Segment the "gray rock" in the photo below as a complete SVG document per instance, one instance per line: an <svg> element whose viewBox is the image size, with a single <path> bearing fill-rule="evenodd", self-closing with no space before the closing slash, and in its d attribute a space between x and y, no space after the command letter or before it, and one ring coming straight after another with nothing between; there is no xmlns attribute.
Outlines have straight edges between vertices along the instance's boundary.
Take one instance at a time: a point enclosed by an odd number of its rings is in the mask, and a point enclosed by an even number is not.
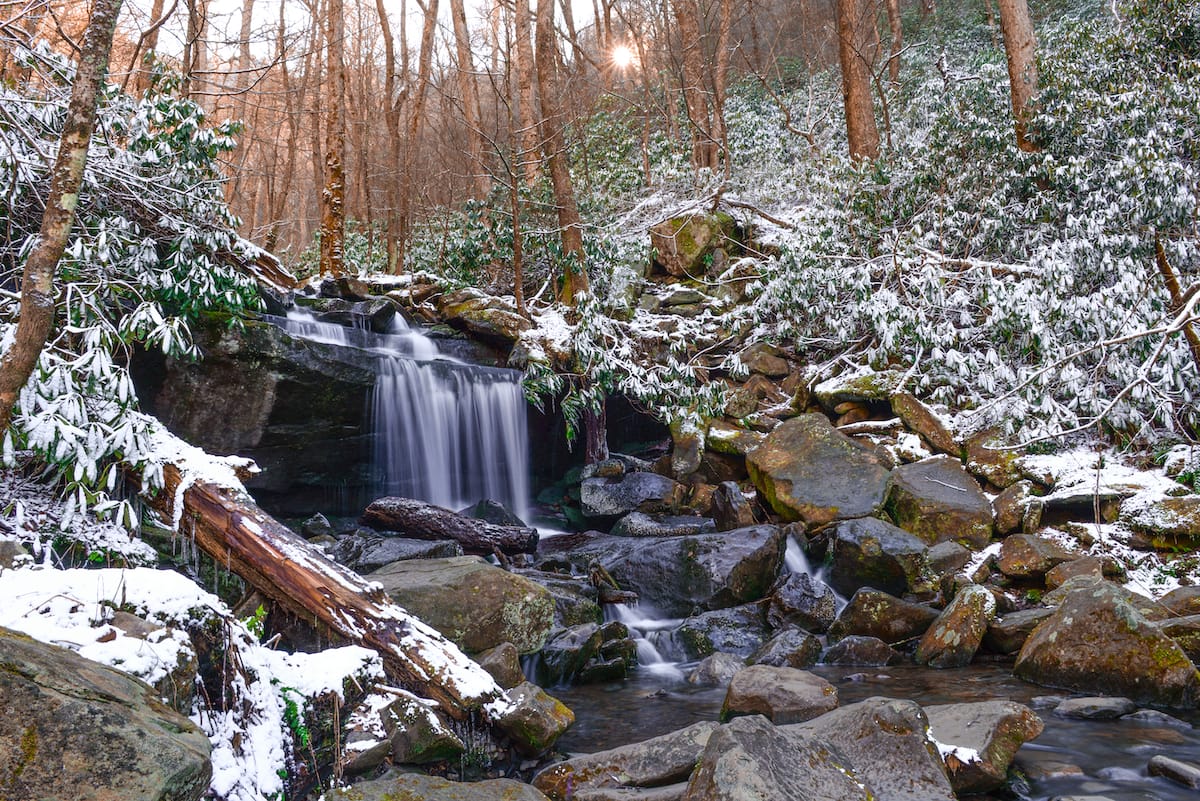
<svg viewBox="0 0 1200 801"><path fill-rule="evenodd" d="M873 517L838 522L830 535L831 560L829 580L834 589L846 597L865 586L898 596L905 593L928 589L933 576L929 568L926 544L915 536L887 522Z"/></svg>
<svg viewBox="0 0 1200 801"><path fill-rule="evenodd" d="M665 735L613 749L575 757L549 766L535 776L532 785L555 801L565 801L572 793L594 788L655 787L685 781L691 773L717 724L710 721L704 721Z"/></svg>
<svg viewBox="0 0 1200 801"><path fill-rule="evenodd" d="M415 801L547 801L546 796L527 784L509 779L494 779L477 782L454 782L438 777L415 773L405 773L394 771L380 778L355 784L350 787L330 790L325 795L326 801L392 801L396 799L411 799Z"/></svg>
<svg viewBox="0 0 1200 801"><path fill-rule="evenodd" d="M986 793L1001 787L1006 780L1008 769L1022 744L1036 738L1044 728L1042 720L1028 707L1011 701L998 700L981 702L928 706L924 708L929 721L931 738L938 743L954 792L962 794Z"/></svg>
<svg viewBox="0 0 1200 801"><path fill-rule="evenodd" d="M1002 536L1021 530L1027 507L1034 496L1034 487L1031 481L1023 480L1013 484L1001 492L992 502L996 532Z"/></svg>
<svg viewBox="0 0 1200 801"><path fill-rule="evenodd" d="M1180 707L1195 707L1200 689L1200 674L1178 645L1149 622L1127 598L1126 594L1106 581L1070 591L1052 616L1034 630L1021 649L1014 667L1015 676L1036 684L1065 689L1127 696L1137 702Z"/></svg>
<svg viewBox="0 0 1200 801"><path fill-rule="evenodd" d="M458 758L466 750L463 742L441 722L429 705L415 699L400 697L381 711L380 717L388 737L392 761L397 764L425 764Z"/></svg>
<svg viewBox="0 0 1200 801"><path fill-rule="evenodd" d="M1032 608L1010 613L994 620L990 623L982 644L983 648L992 653L1001 654L1013 654L1019 651L1034 628L1053 613L1053 609L1045 608Z"/></svg>
<svg viewBox="0 0 1200 801"><path fill-rule="evenodd" d="M1168 613L1173 616L1187 616L1200 614L1200 585L1180 586L1169 592L1158 600L1158 604Z"/></svg>
<svg viewBox="0 0 1200 801"><path fill-rule="evenodd" d="M943 576L955 573L964 567L971 561L972 555L971 551L958 543L953 541L945 541L929 548L927 552L929 567L933 574L937 576Z"/></svg>
<svg viewBox="0 0 1200 801"><path fill-rule="evenodd" d="M474 656L473 659L493 677L502 688L507 689L513 688L525 680L521 665L519 652L513 644L507 642L503 642Z"/></svg>
<svg viewBox="0 0 1200 801"><path fill-rule="evenodd" d="M832 589L807 573L791 573L769 596L767 610L767 619L772 628L778 629L793 626L816 633L826 632L836 616L836 597Z"/></svg>
<svg viewBox="0 0 1200 801"><path fill-rule="evenodd" d="M875 637L889 644L904 642L922 635L938 616L939 612L929 607L908 602L879 591L865 588L856 592L831 626L829 632L829 641L835 641L849 635L858 635Z"/></svg>
<svg viewBox="0 0 1200 801"><path fill-rule="evenodd" d="M914 661L935 668L964 667L970 663L979 647L990 622L994 618L996 606L995 599L987 589L978 585L969 585L960 591L919 640Z"/></svg>
<svg viewBox="0 0 1200 801"><path fill-rule="evenodd" d="M706 657L700 661L687 677L689 683L700 686L726 686L734 675L746 667L746 661L742 658L735 655L723 652L716 652Z"/></svg>
<svg viewBox="0 0 1200 801"><path fill-rule="evenodd" d="M736 482L726 481L721 483L713 494L712 501L712 515L717 531L723 531L731 530L754 525L753 509Z"/></svg>
<svg viewBox="0 0 1200 801"><path fill-rule="evenodd" d="M1156 623L1159 630L1175 641L1194 664L1200 662L1200 615L1187 615L1189 616L1168 618Z"/></svg>
<svg viewBox="0 0 1200 801"><path fill-rule="evenodd" d="M1082 554L1066 548L1054 541L1040 536L1017 533L1006 537L1002 543L997 564L1000 571L1011 578L1028 579L1043 578L1048 571L1060 564L1078 559Z"/></svg>
<svg viewBox="0 0 1200 801"><path fill-rule="evenodd" d="M774 511L788 521L801 520L809 524L822 524L838 520L870 516L881 508L886 494L889 473L877 457L834 428L823 414L806 414L783 422L772 431L760 446L747 455L747 467L754 484Z"/></svg>
<svg viewBox="0 0 1200 801"><path fill-rule="evenodd" d="M588 581L586 577L573 577L566 574L527 569L513 569L514 572L537 583L548 591L553 599L555 607L554 620L555 626L564 628L585 623L601 623L604 617L600 607L598 589Z"/></svg>
<svg viewBox="0 0 1200 801"><path fill-rule="evenodd" d="M1190 730L1194 728L1192 724L1158 710L1146 709L1141 709L1123 716L1121 720L1128 720L1156 726Z"/></svg>
<svg viewBox="0 0 1200 801"><path fill-rule="evenodd" d="M632 472L616 478L603 478L599 477L586 479L581 484L581 505L585 516L599 518L617 517L633 511L656 513L672 512L681 505L684 497L683 487L668 477L648 472Z"/></svg>
<svg viewBox="0 0 1200 801"><path fill-rule="evenodd" d="M1160 776L1181 785L1195 790L1200 788L1200 766L1178 760L1162 755L1156 755L1150 759L1147 767L1148 773L1152 776Z"/></svg>
<svg viewBox="0 0 1200 801"><path fill-rule="evenodd" d="M875 697L833 711L807 722L779 728L790 737L796 731L818 742L826 743L842 755L858 779L873 791L875 798L888 801L952 801L955 797L937 749L928 737L928 721L921 707L912 701Z"/></svg>
<svg viewBox="0 0 1200 801"><path fill-rule="evenodd" d="M574 793L571 797L571 801L681 801L686 790L686 783L677 783L662 787L644 788L588 788Z"/></svg>
<svg viewBox="0 0 1200 801"><path fill-rule="evenodd" d="M1186 495L1179 497L1163 497L1150 502L1136 504L1124 504L1121 508L1121 518L1134 532L1146 538L1153 547L1162 549L1195 548L1200 542L1200 495Z"/></svg>
<svg viewBox="0 0 1200 801"><path fill-rule="evenodd" d="M1092 556L1084 556L1073 560L1058 564L1045 573L1044 581L1048 590L1056 589L1072 578L1083 576L1104 578L1105 574L1105 561L1100 558Z"/></svg>
<svg viewBox="0 0 1200 801"><path fill-rule="evenodd" d="M1137 706L1131 699L1120 697L1100 696L1096 697L1068 698L1062 701L1053 711L1056 716L1069 718L1089 720L1112 720L1126 716L1136 711Z"/></svg>
<svg viewBox="0 0 1200 801"><path fill-rule="evenodd" d="M940 416L929 407L907 392L896 392L891 395L890 402L892 411L908 429L918 434L935 451L958 457L962 455L963 449Z"/></svg>
<svg viewBox="0 0 1200 801"><path fill-rule="evenodd" d="M707 258L717 249L735 245L735 220L724 211L713 214L693 214L666 220L651 227L649 232L651 247L654 253L654 260L673 276L700 278L706 274L708 269Z"/></svg>
<svg viewBox="0 0 1200 801"><path fill-rule="evenodd" d="M693 516L653 516L635 511L623 516L613 527L611 533L615 536L638 537L660 537L693 536L702 534L715 533L717 529L712 518Z"/></svg>
<svg viewBox="0 0 1200 801"><path fill-rule="evenodd" d="M531 682L524 682L506 692L513 706L502 714L496 722L497 727L511 738L514 746L522 753L528 756L540 756L549 751L557 740L574 723L574 714L562 703Z"/></svg>
<svg viewBox="0 0 1200 801"><path fill-rule="evenodd" d="M759 342L748 347L739 354L738 358L750 372L776 378L787 376L790 371L790 367L778 348L763 342Z"/></svg>
<svg viewBox="0 0 1200 801"><path fill-rule="evenodd" d="M307 538L319 536L327 536L333 534L333 528L328 519L323 514L317 513L305 520L301 525L301 534Z"/></svg>
<svg viewBox="0 0 1200 801"><path fill-rule="evenodd" d="M636 644L629 637L628 627L618 621L611 621L602 625L593 623L583 624L555 632L539 652L539 680L552 684L576 680L580 682L623 679L636 662Z"/></svg>
<svg viewBox="0 0 1200 801"><path fill-rule="evenodd" d="M422 540L400 537L382 536L361 528L358 532L339 538L329 552L332 558L361 574L369 573L392 563L412 559L439 559L463 556L461 544L448 540L438 541Z"/></svg>
<svg viewBox="0 0 1200 801"><path fill-rule="evenodd" d="M459 511L460 514L497 525L521 528L526 528L527 524L501 503L490 499L481 499L475 505Z"/></svg>
<svg viewBox="0 0 1200 801"><path fill-rule="evenodd" d="M878 667L900 663L903 659L903 655L881 640L875 637L851 635L839 640L828 648L821 656L821 664L848 666Z"/></svg>
<svg viewBox="0 0 1200 801"><path fill-rule="evenodd" d="M207 791L212 772L209 739L194 723L158 701L156 692L144 683L118 671L83 658L66 649L43 644L11 630L0 628L0 694L6 722L0 729L0 794L11 799L73 799L86 797L94 801L196 801Z"/></svg>
<svg viewBox="0 0 1200 801"><path fill-rule="evenodd" d="M840 755L822 740L798 731L788 735L761 716L736 718L712 734L689 781L683 801L866 801L876 797L848 772Z"/></svg>
<svg viewBox="0 0 1200 801"><path fill-rule="evenodd" d="M761 606L757 604L747 604L742 606L711 611L685 619L673 633L672 638L687 659L698 659L718 651L746 657L756 651L770 635Z"/></svg>
<svg viewBox="0 0 1200 801"><path fill-rule="evenodd" d="M523 577L491 565L478 557L457 557L446 559L422 559L394 563L370 574L371 580L380 582L384 590L394 601L443 634L469 653L477 653L508 641L524 654L536 651L544 644L554 624L555 605L549 593L539 585Z"/></svg>
<svg viewBox="0 0 1200 801"><path fill-rule="evenodd" d="M803 669L816 664L821 654L822 647L819 638L800 628L788 628L776 633L748 658L749 664Z"/></svg>
<svg viewBox="0 0 1200 801"><path fill-rule="evenodd" d="M949 456L941 456L898 467L892 473L887 498L887 511L898 526L912 533L930 545L953 539L976 550L984 548L991 539L993 526L991 505L975 480L964 469L960 461Z"/></svg>
<svg viewBox="0 0 1200 801"><path fill-rule="evenodd" d="M837 689L826 680L809 672L788 667L753 665L738 672L731 680L721 710L721 720L726 721L741 715L761 715L776 724L798 723L809 720L836 708L838 703Z"/></svg>

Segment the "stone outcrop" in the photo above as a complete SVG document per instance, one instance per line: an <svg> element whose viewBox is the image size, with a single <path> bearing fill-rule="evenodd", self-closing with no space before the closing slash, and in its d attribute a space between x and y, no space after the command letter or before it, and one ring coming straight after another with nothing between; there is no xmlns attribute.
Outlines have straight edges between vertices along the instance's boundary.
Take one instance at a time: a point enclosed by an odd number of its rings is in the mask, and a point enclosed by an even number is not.
<svg viewBox="0 0 1200 801"><path fill-rule="evenodd" d="M747 455L747 466L754 484L774 511L787 521L801 520L809 524L822 524L838 520L869 516L881 509L886 493L889 473L878 457L835 429L822 414L806 414L786 421L775 428L760 446Z"/></svg>
<svg viewBox="0 0 1200 801"><path fill-rule="evenodd" d="M702 278L708 271L714 251L719 248L725 249L736 245L734 219L723 211L710 215L695 214L671 219L652 226L650 230L650 240L655 262L659 264L672 276Z"/></svg>
<svg viewBox="0 0 1200 801"><path fill-rule="evenodd" d="M0 797L11 799L69 798L84 801L196 801L206 792L212 773L209 739L194 723L158 701L156 692L145 683L59 647L42 644L16 632L0 628L0 696L6 722L0 729Z"/></svg>
<svg viewBox="0 0 1200 801"><path fill-rule="evenodd" d="M1052 615L1036 628L1026 641L1017 658L1013 672L1020 678L1040 685L1086 692L1126 696L1138 702L1180 707L1195 707L1200 696L1200 673L1177 644L1148 621L1119 589L1104 581L1070 591Z"/></svg>
<svg viewBox="0 0 1200 801"><path fill-rule="evenodd" d="M468 653L481 652L507 641L522 653L533 653L544 644L554 624L554 603L549 593L539 585L523 577L491 565L478 557L465 556L445 559L414 560L394 563L370 574L370 580L379 582L387 594L398 604L443 634Z"/></svg>

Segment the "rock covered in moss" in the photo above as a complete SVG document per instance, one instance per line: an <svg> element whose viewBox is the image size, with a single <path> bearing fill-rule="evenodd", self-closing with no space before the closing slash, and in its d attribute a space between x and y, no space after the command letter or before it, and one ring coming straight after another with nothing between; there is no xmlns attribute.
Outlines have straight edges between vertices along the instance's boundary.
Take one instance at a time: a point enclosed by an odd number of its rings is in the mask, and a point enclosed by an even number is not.
<svg viewBox="0 0 1200 801"><path fill-rule="evenodd" d="M349 787L330 790L324 797L329 801L396 801L400 799L410 799L422 801L546 801L546 796L529 785L510 779L494 779L476 782L456 782L435 776L394 771L379 778L358 783Z"/></svg>
<svg viewBox="0 0 1200 801"><path fill-rule="evenodd" d="M655 262L659 264L670 274L677 277L704 277L713 261L712 254L718 248L726 248L736 244L735 220L724 211L709 215L697 214L669 219L650 228L650 240Z"/></svg>
<svg viewBox="0 0 1200 801"><path fill-rule="evenodd" d="M924 634L918 644L915 656L916 663L936 668L964 667L970 663L979 647L991 621L995 617L996 602L990 591L979 585L969 585L960 591Z"/></svg>
<svg viewBox="0 0 1200 801"><path fill-rule="evenodd" d="M570 709L532 682L524 682L506 692L513 705L496 720L497 727L511 738L515 747L522 753L531 756L541 755L549 751L557 740L574 722L574 715Z"/></svg>
<svg viewBox="0 0 1200 801"><path fill-rule="evenodd" d="M929 720L930 734L942 754L952 786L956 793L971 794L985 793L1000 788L1006 780L1008 768L1021 745L1036 738L1044 728L1043 722L1030 708L1012 701L994 700L981 702L926 706L924 710Z"/></svg>
<svg viewBox="0 0 1200 801"><path fill-rule="evenodd" d="M963 468L958 460L945 455L898 467L892 473L887 499L887 511L899 527L914 534L929 545L953 539L976 550L985 548L991 538L993 529L992 506L977 483Z"/></svg>
<svg viewBox="0 0 1200 801"><path fill-rule="evenodd" d="M876 518L862 518L840 522L833 528L830 538L831 560L829 580L836 591L849 596L865 585L898 596L908 592L917 592L928 588L932 579L927 556L928 547L922 540L890 523Z"/></svg>
<svg viewBox="0 0 1200 801"><path fill-rule="evenodd" d="M926 606L905 601L877 590L863 588L855 593L830 627L829 636L831 642L849 635L874 636L888 644L900 643L922 635L938 616L939 612Z"/></svg>

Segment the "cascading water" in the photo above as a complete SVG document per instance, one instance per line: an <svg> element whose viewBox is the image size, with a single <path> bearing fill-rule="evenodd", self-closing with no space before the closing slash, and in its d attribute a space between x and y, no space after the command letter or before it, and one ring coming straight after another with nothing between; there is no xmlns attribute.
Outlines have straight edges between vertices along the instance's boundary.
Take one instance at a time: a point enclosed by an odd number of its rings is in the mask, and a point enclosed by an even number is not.
<svg viewBox="0 0 1200 801"><path fill-rule="evenodd" d="M613 616L627 627L637 646L638 667L655 674L681 681L685 676L675 663L664 658L657 646L659 636L668 636L682 621L678 619L658 619L647 616L640 608L623 604L605 605L606 617Z"/></svg>
<svg viewBox="0 0 1200 801"><path fill-rule="evenodd" d="M408 497L455 509L486 499L497 500L519 516L527 515L529 499L529 468L525 401L518 371L472 365L440 354L434 342L396 316L391 333L384 334L319 321L305 311L291 310L286 317L272 320L293 335L306 339L369 351L377 358L378 374L370 405L374 494Z"/></svg>
<svg viewBox="0 0 1200 801"><path fill-rule="evenodd" d="M847 605L848 600L835 590L828 581L827 571L825 567L814 570L803 550L794 539L788 536L785 554L785 566L791 573L802 574L807 574L830 588L833 593L836 604L835 608L839 613Z"/></svg>

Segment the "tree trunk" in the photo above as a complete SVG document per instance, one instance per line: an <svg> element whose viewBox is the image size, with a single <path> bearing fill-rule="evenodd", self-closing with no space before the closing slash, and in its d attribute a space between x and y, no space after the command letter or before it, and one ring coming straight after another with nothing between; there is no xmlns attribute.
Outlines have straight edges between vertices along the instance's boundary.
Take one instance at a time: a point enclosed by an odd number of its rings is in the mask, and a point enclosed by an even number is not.
<svg viewBox="0 0 1200 801"><path fill-rule="evenodd" d="M330 559L261 510L248 495L202 481L187 482L173 464L163 470L165 487L149 503L170 518L175 512L171 505L182 487L183 529L216 564L238 575L256 590L296 616L318 621L337 634L380 653L391 678L417 694L435 699L446 713L462 720L504 694L491 677L461 653L455 645L396 605L372 583Z"/></svg>
<svg viewBox="0 0 1200 801"><path fill-rule="evenodd" d="M1166 252L1160 240L1156 239L1155 244L1156 264L1162 277L1169 296L1168 312L1173 316L1177 316L1187 303L1187 294L1182 290L1177 277L1167 258ZM1200 336L1189 322L1185 322L1183 326L1183 332L1196 369L1200 373Z"/></svg>
<svg viewBox="0 0 1200 801"><path fill-rule="evenodd" d="M554 0L537 0L536 39L536 57L537 76L542 108L543 143L544 153L551 179L564 257L566 262L557 297L564 304L573 305L577 295L588 290L588 280L584 258L581 221L574 194L568 166L564 132L564 122L559 91L558 64L554 25Z"/></svg>
<svg viewBox="0 0 1200 801"><path fill-rule="evenodd" d="M151 75L150 70L142 68L141 63L144 54L149 54L156 51L159 32L162 26L173 13L178 1L174 0L170 10L164 15L164 0L153 0L150 15L151 24L139 37L131 56L125 80L122 85L123 90L127 89L130 77L136 76L133 91L134 96L140 96L149 88Z"/></svg>
<svg viewBox="0 0 1200 801"><path fill-rule="evenodd" d="M692 147L692 163L697 169L711 165L710 151L714 145L710 112L703 86L703 56L698 17L700 12L697 0L671 0L679 33L682 52L682 91L688 116Z"/></svg>
<svg viewBox="0 0 1200 801"><path fill-rule="evenodd" d="M538 537L536 529L525 527L498 525L466 516L438 506L417 500L399 497L385 497L373 501L364 511L359 522L379 530L400 532L407 537L424 540L453 540L459 543L467 554L489 555L497 550L510 555L536 552Z"/></svg>
<svg viewBox="0 0 1200 801"><path fill-rule="evenodd" d="M386 226L387 230L387 250L388 272L399 275L401 268L398 259L399 220L397 198L397 185L401 172L401 121L400 116L401 102L396 85L396 67L395 44L383 0L376 0L375 4L384 41L385 71L384 95L385 121L387 129L389 159L385 193L387 208ZM401 17L406 14L406 3L402 2L400 10Z"/></svg>
<svg viewBox="0 0 1200 801"><path fill-rule="evenodd" d="M600 400L598 410L593 410L589 407L585 408L582 414L585 437L585 464L592 464L607 460L610 454L608 446L607 434L606 402L603 395Z"/></svg>
<svg viewBox="0 0 1200 801"><path fill-rule="evenodd" d="M188 17L184 48L183 64L184 70L182 91L185 96L191 98L201 90L208 68L208 56L207 45L209 21L208 14L208 0L187 0Z"/></svg>
<svg viewBox="0 0 1200 801"><path fill-rule="evenodd" d="M1027 125L1038 91L1039 82L1036 61L1036 40L1026 0L999 0L1000 23L1005 49L1010 82L1015 131L1018 147L1023 151L1034 152L1039 149L1028 137Z"/></svg>
<svg viewBox="0 0 1200 801"><path fill-rule="evenodd" d="M280 3L276 51L281 70L284 108L288 130L284 170L277 183L272 187L273 193L270 197L270 213L269 230L266 238L265 250L273 252L277 243L295 171L296 155L299 143L299 116L306 92L306 83L301 86L298 98L293 98L291 77L287 61L285 4Z"/></svg>
<svg viewBox="0 0 1200 801"><path fill-rule="evenodd" d="M890 52L888 65L890 82L894 86L899 84L900 57L903 46L903 33L899 0L886 0L887 15L891 34Z"/></svg>
<svg viewBox="0 0 1200 801"><path fill-rule="evenodd" d="M107 72L109 54L122 0L96 0L85 34L56 158L50 174L50 184L38 237L24 265L21 287L20 313L13 342L0 360L0 436L8 430L19 392L31 375L53 327L55 308L54 280L57 266L66 246L73 223L89 147L96 120L98 96Z"/></svg>
<svg viewBox="0 0 1200 801"><path fill-rule="evenodd" d="M714 171L718 169L724 154L728 171L729 168L724 113L731 54L730 38L732 26L732 0L721 0L720 4L715 71L713 77L712 142L708 153L709 167Z"/></svg>
<svg viewBox="0 0 1200 801"><path fill-rule="evenodd" d="M514 18L518 116L520 128L519 136L520 146L520 172L527 186L532 186L537 180L539 172L537 156L539 141L533 91L534 58L531 37L531 22L529 0L514 0Z"/></svg>
<svg viewBox="0 0 1200 801"><path fill-rule="evenodd" d="M871 83L872 70L878 38L875 26L874 0L837 0L837 22L839 42L839 51L849 150L852 160L876 160L879 155L880 139L873 112Z"/></svg>
<svg viewBox="0 0 1200 801"><path fill-rule="evenodd" d="M450 0L451 14L455 37L459 84L464 117L467 128L468 156L474 190L480 198L486 197L490 189L490 180L485 165L484 153L486 144L482 128L480 103L477 83L472 62L470 40L465 11L464 0Z"/></svg>
<svg viewBox="0 0 1200 801"><path fill-rule="evenodd" d="M425 4L417 0L424 13L424 20L418 62L418 72L408 122L408 135L405 150L400 202L400 245L399 262L403 263L410 225L413 168L417 151L418 139L423 121L425 101L432 67L433 49L438 13L438 0L426 0Z"/></svg>
<svg viewBox="0 0 1200 801"><path fill-rule="evenodd" d="M344 49L344 17L342 0L329 0L327 15L326 49L328 60L327 123L325 157L325 183L321 198L320 274L339 276L344 275L345 197L345 141L346 133L345 110L346 83Z"/></svg>

